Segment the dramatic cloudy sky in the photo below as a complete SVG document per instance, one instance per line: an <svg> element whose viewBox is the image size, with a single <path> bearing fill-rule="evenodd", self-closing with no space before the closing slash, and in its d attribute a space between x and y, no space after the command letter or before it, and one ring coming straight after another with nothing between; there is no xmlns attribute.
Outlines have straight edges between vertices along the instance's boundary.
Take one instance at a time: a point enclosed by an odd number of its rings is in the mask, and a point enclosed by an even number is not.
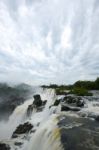
<svg viewBox="0 0 99 150"><path fill-rule="evenodd" d="M14 83L24 82L32 84L61 83L65 83L67 84L75 82L76 80L95 79L99 74L99 0L0 0L0 82L16 82Z"/></svg>

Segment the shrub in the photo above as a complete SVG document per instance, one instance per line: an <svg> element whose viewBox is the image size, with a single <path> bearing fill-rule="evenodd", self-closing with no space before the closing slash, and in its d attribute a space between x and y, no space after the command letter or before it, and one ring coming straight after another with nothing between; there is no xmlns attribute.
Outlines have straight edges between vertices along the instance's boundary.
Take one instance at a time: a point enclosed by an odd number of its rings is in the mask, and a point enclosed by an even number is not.
<svg viewBox="0 0 99 150"><path fill-rule="evenodd" d="M92 96L92 93L89 93L88 90L87 90L83 88L75 88L71 90L70 93L70 94L74 94L78 96Z"/></svg>

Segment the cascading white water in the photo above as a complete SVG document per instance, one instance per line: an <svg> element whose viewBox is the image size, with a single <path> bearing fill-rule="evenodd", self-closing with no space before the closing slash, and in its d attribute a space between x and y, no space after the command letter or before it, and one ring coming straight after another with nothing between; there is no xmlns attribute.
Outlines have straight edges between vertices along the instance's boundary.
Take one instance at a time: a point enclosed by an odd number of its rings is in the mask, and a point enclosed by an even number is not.
<svg viewBox="0 0 99 150"><path fill-rule="evenodd" d="M30 143L29 150L62 150L62 146L60 140L60 132L58 127L57 126L57 121L58 123L57 116L58 115L52 115L50 118L41 125L35 134L31 139Z"/></svg>
<svg viewBox="0 0 99 150"><path fill-rule="evenodd" d="M9 139L12 135L13 132L20 123L24 123L25 122L27 118L26 115L27 109L30 104L32 104L34 99L30 99L26 101L21 105L17 106L13 113L12 114L9 118L10 119L6 122L7 121L1 121L0 124L0 140L7 139ZM38 88L37 89L36 91L35 89L35 93L37 93L37 91L40 92L42 92L42 89Z"/></svg>
<svg viewBox="0 0 99 150"><path fill-rule="evenodd" d="M52 113L50 113L51 109L49 109L49 105L50 106L54 103L56 96L54 90L50 89L52 90L47 90L41 94L42 99L47 99L47 103L44 110L42 112L34 114L32 117L32 123L36 123L34 122L36 121L40 122L40 125L38 129L34 135L32 137L30 142L25 149L26 150L29 146L29 150L51 150L49 149L54 150L62 150L62 146L60 140L60 132L58 127L57 126L58 121L57 117L58 116Z"/></svg>
<svg viewBox="0 0 99 150"><path fill-rule="evenodd" d="M51 89L43 90L42 89L35 93L38 94L40 94L42 101L47 100L47 102L44 109L42 111L38 112L37 112L33 110L32 114L29 118L27 115L27 107L33 103L33 99L28 100L24 102L25 103L19 106L18 106L10 117L8 122L5 123L3 122L0 123L0 140L2 140L6 143L8 143L11 147L12 145L12 150L15 150L16 148L14 144L15 141L19 141L18 142L22 141L23 144L22 147L18 147L18 149L17 150L58 150L63 150L63 146L61 142L61 128L59 128L57 124L60 122L59 117L64 115L67 116L72 116L79 117L80 112L81 114L85 113L87 114L92 112L98 114L99 107L99 102L92 99L91 100L93 101L90 101L90 97L88 101L86 96L85 100L86 104L85 104L84 108L80 109L82 110L76 114L77 113L71 112L61 112L61 104L57 106L52 106L49 110L49 106L53 105L53 104L56 99L56 98L60 98L55 95L55 91ZM35 130L35 132L32 132L27 135L27 139L25 139L20 136L16 139L11 139L11 136L13 132L19 124L23 123L26 122L30 122L33 126L33 130ZM69 124L69 127L67 124L67 128L71 128L76 125L74 124L76 123L72 124ZM82 125L78 123L76 126Z"/></svg>
<svg viewBox="0 0 99 150"><path fill-rule="evenodd" d="M13 132L19 124L25 121L26 117L26 113L28 105L29 105L34 101L32 99L25 102L25 103L19 106L15 109L13 113L9 118L8 122L3 122L5 121L0 122L0 140L3 139L9 139L11 136Z"/></svg>
<svg viewBox="0 0 99 150"><path fill-rule="evenodd" d="M22 150L24 150L28 148L26 147L31 147L30 150L40 150L38 149L45 150L49 150L50 148L53 150L57 149L59 146L59 150L61 150L62 149L60 141L59 130L57 126L57 117L56 115L52 115L53 113L51 109L49 109L49 105L50 106L54 103L56 96L54 90L50 89L46 90L39 90L39 94L41 95L41 99L43 100L47 100L47 103L43 111L39 112L33 112L31 117L29 119L26 115L27 109L29 105L33 103L33 99L28 100L21 105L17 107L6 123L2 122L0 124L1 128L0 129L0 140L4 140L3 141L11 138L13 132L19 124L23 123L27 121L31 122L33 125L33 126L37 128L37 130L35 134L31 135L31 142L27 142L23 145ZM37 125L39 122L40 126L38 128ZM44 134L44 136L41 142L41 139ZM35 145L33 144L32 143L35 143ZM34 146L35 148L35 149L33 148ZM31 146L28 145L30 144ZM40 148L39 146L40 143ZM57 142L54 142L55 141Z"/></svg>
<svg viewBox="0 0 99 150"><path fill-rule="evenodd" d="M86 102L84 109L83 107L82 110L80 112L81 114L85 114L86 118L88 116L93 117L99 115L99 100L95 101L97 100L89 100L85 99L85 103Z"/></svg>

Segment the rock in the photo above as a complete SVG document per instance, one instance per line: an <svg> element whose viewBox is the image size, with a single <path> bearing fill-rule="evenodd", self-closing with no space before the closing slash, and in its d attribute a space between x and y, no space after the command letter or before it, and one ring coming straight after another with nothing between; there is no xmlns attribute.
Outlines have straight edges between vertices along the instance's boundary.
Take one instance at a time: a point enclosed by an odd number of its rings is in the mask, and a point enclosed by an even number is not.
<svg viewBox="0 0 99 150"><path fill-rule="evenodd" d="M54 104L50 106L49 105L49 109L54 106L58 106L60 103L61 99L56 99L58 100L55 100Z"/></svg>
<svg viewBox="0 0 99 150"><path fill-rule="evenodd" d="M32 113L33 109L33 104L32 104L28 106L27 111L27 116L30 117Z"/></svg>
<svg viewBox="0 0 99 150"><path fill-rule="evenodd" d="M27 122L23 124L20 124L13 133L12 138L15 138L19 136L17 135L29 133L33 127L33 125L28 122Z"/></svg>
<svg viewBox="0 0 99 150"><path fill-rule="evenodd" d="M70 111L70 108L68 106L62 105L61 107L61 111Z"/></svg>
<svg viewBox="0 0 99 150"><path fill-rule="evenodd" d="M15 142L14 145L19 146L23 145L22 144L21 142Z"/></svg>
<svg viewBox="0 0 99 150"><path fill-rule="evenodd" d="M95 119L97 121L99 121L99 116L96 116Z"/></svg>
<svg viewBox="0 0 99 150"><path fill-rule="evenodd" d="M0 143L0 150L10 150L10 149L9 145L7 145L4 143Z"/></svg>
<svg viewBox="0 0 99 150"><path fill-rule="evenodd" d="M66 96L63 98L63 102L67 103L68 104L75 104L75 106L79 107L83 107L84 106L84 102L81 97L76 97L70 96Z"/></svg>
<svg viewBox="0 0 99 150"><path fill-rule="evenodd" d="M47 100L43 100L45 101L42 101L42 105L45 106L47 102Z"/></svg>
<svg viewBox="0 0 99 150"><path fill-rule="evenodd" d="M69 104L73 103L77 102L76 101L75 97L69 96L65 96L63 99L63 101Z"/></svg>
<svg viewBox="0 0 99 150"><path fill-rule="evenodd" d="M63 104L61 106L61 111L80 111L80 109L76 107L73 107Z"/></svg>
<svg viewBox="0 0 99 150"><path fill-rule="evenodd" d="M84 105L84 101L82 100L78 100L76 103L77 107L83 107Z"/></svg>
<svg viewBox="0 0 99 150"><path fill-rule="evenodd" d="M37 112L39 112L43 111L44 107L45 106L42 106L37 108Z"/></svg>
<svg viewBox="0 0 99 150"><path fill-rule="evenodd" d="M47 100L42 101L40 95L34 95L34 99L33 104L29 105L27 109L27 116L30 117L32 113L34 108L35 108L37 112L39 112L43 110L45 105L46 105L47 101Z"/></svg>
<svg viewBox="0 0 99 150"><path fill-rule="evenodd" d="M58 106L60 102L60 99L59 99L55 101L53 105L56 106Z"/></svg>
<svg viewBox="0 0 99 150"><path fill-rule="evenodd" d="M33 96L34 98L33 106L34 104L37 108L38 107L42 106L42 101L40 95L35 95Z"/></svg>

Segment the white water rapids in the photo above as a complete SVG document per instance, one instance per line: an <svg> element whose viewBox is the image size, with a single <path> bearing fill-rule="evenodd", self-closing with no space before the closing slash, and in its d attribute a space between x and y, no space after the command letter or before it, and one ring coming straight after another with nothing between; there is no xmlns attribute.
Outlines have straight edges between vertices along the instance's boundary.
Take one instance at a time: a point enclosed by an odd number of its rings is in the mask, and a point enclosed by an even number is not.
<svg viewBox="0 0 99 150"><path fill-rule="evenodd" d="M25 141L24 145L19 149L26 150L40 150L53 150L57 149L61 150L62 148L60 141L59 130L57 126L57 121L58 123L57 116L57 115L53 113L55 109L55 108L50 109L50 112L49 110L49 106L51 106L55 100L55 95L54 90L46 90L42 91L42 89L40 94L42 100L47 100L47 103L43 111L35 113L35 109L32 113L31 119L26 116L27 109L29 105L33 103L33 99L28 100L21 105L17 107L13 113L10 117L8 121L9 122L0 122L0 140L5 141L8 143L10 142L10 145L12 145L12 149L14 149L13 144L13 140L11 141L10 139L12 135L12 134L18 125L27 121L31 122L32 125L33 123L34 128L37 129L36 133L29 135L31 136L30 141L30 142ZM38 126L37 128L37 124L40 124L39 128ZM55 141L57 142L54 142Z"/></svg>
<svg viewBox="0 0 99 150"><path fill-rule="evenodd" d="M50 89L51 90L39 90L38 92L41 96L42 101L47 100L47 103L44 108L43 111L37 112L36 112L34 108L31 117L27 117L27 109L29 105L33 103L33 99L28 100L23 103L22 105L16 107L15 111L12 114L9 118L8 122L0 122L0 141L2 141L5 143L10 145L11 146L11 150L53 150L63 150L63 147L61 141L61 136L60 129L57 124L58 124L59 120L58 117L62 114L64 114L68 116L72 116L79 117L79 115L82 115L86 113L86 116L90 115L92 113L99 115L99 101L94 101L92 96L91 100L92 98L92 101L91 101L86 98L85 99L85 104L84 108L82 108L80 112L76 113L72 112L61 112L61 106L54 106L49 109L49 106L51 106L57 98L62 98L56 96L54 90ZM33 125L33 129L37 132L30 133L26 135L26 139L23 138L23 136L21 136L15 139L12 139L11 137L17 126L25 122L29 122ZM15 147L14 142L21 142L24 144L20 147ZM68 126L67 124L66 128L71 128L74 126L79 126L79 123L75 125L75 123Z"/></svg>

